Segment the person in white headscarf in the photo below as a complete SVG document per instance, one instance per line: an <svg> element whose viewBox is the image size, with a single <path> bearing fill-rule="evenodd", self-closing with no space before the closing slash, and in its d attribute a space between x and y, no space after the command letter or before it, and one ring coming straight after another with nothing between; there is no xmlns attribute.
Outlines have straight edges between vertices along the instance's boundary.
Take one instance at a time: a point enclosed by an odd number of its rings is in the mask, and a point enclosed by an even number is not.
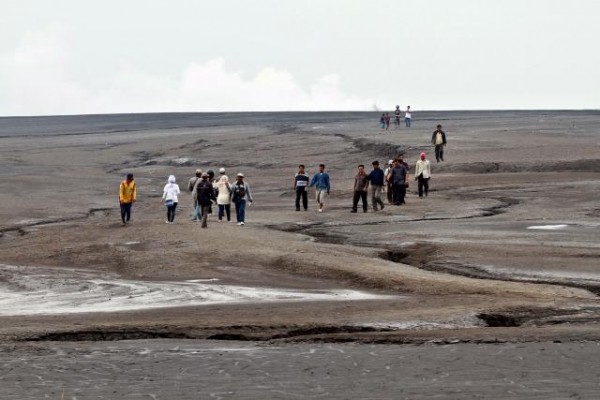
<svg viewBox="0 0 600 400"><path fill-rule="evenodd" d="M168 181L163 190L163 195L161 201L167 208L167 219L166 223L170 224L174 223L175 215L178 202L178 196L180 193L180 188L176 183L176 179L174 175L169 175Z"/></svg>

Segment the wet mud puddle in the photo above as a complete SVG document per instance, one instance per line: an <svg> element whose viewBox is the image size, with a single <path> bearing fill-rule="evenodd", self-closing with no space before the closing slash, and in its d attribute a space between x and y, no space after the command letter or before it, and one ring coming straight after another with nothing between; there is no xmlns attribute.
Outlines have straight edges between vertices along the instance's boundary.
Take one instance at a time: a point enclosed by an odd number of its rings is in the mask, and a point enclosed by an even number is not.
<svg viewBox="0 0 600 400"><path fill-rule="evenodd" d="M387 299L400 297L352 290L302 290L222 285L215 279L182 281L178 282L155 282L119 279L115 276L98 274L91 271L72 269L6 265L0 264L0 316L38 315L124 311L171 307L193 306L232 303L296 302L301 301L341 301Z"/></svg>

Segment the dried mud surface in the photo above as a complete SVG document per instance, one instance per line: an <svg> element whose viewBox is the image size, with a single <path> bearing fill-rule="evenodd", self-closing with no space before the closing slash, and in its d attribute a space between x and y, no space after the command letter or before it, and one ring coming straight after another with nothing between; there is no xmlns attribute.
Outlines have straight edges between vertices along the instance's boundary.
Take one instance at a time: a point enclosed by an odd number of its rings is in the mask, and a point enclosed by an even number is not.
<svg viewBox="0 0 600 400"><path fill-rule="evenodd" d="M475 112L467 113L422 113L412 129L380 131L372 114L320 113L101 116L0 119L0 274L0 342L23 359L39 360L36 352L70 348L77 357L106 346L128 358L137 345L93 343L131 340L193 341L212 349L211 340L242 340L263 350L284 344L277 352L294 353L307 343L353 343L359 355L373 344L459 344L480 361L483 345L534 354L551 342L585 343L593 348L600 335L600 202L599 112ZM412 166L422 150L433 159L430 196L419 200L413 180L404 207L387 206L383 212L349 213L356 165L403 155ZM191 199L184 187L196 168L226 168L229 177L244 171L256 197L244 227L210 218L208 230L189 220ZM298 163L304 163L311 175L320 161L326 163L334 185L324 213L317 213L311 192L308 212L294 212L292 181ZM124 228L119 221L117 185L127 171L135 173L139 200L134 206L132 224ZM160 197L167 175L175 174L183 191L175 224L167 226ZM444 163L435 163L429 140L437 121L443 124L449 139ZM20 385L1 388L3 398L39 398L49 392L43 387L31 397L16 397ZM326 389L311 392L291 391L299 397L335 397ZM261 301L260 290L277 291L280 300ZM446 398L477 396L476 390L446 393ZM174 398L172 394L143 392L137 398ZM284 302L282 292L313 295ZM356 297L329 298L324 293L357 293ZM538 398L533 386L515 395ZM207 299L226 296L231 302L201 302ZM428 346L423 357L434 357L436 346ZM72 398L112 398L108 397L74 394ZM420 398L418 389L404 398ZM201 285L220 285L213 292ZM60 398L61 392L55 390L50 398ZM263 391L287 399L283 393ZM242 295L230 288L243 288Z"/></svg>

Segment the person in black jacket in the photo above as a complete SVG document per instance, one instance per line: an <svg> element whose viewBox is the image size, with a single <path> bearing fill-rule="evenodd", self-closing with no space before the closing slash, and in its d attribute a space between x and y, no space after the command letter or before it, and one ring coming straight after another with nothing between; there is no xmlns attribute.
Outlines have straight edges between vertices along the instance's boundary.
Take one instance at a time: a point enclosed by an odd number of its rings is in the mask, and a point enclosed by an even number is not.
<svg viewBox="0 0 600 400"><path fill-rule="evenodd" d="M212 200L216 200L214 193L214 189L211 182L209 180L209 176L206 172L202 174L202 180L196 184L196 190L195 194L196 200L201 207L202 211L201 210L202 220L201 228L207 228L207 223L208 211L212 204Z"/></svg>
<svg viewBox="0 0 600 400"><path fill-rule="evenodd" d="M438 124L437 126L437 130L433 132L431 141L435 148L435 153L437 162L444 161L443 154L444 156L444 148L446 144L446 134L442 129L442 125Z"/></svg>

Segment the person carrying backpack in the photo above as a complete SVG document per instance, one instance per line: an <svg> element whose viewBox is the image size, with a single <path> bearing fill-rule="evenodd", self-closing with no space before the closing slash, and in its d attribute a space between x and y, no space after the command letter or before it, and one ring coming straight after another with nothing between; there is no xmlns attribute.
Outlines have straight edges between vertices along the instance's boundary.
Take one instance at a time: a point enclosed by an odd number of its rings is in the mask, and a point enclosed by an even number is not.
<svg viewBox="0 0 600 400"><path fill-rule="evenodd" d="M251 192L250 187L248 183L244 182L244 173L238 173L236 177L236 182L231 186L232 196L232 201L234 202L236 214L238 225L243 226L245 223L245 214L246 206L248 203L248 206L252 204L253 200Z"/></svg>
<svg viewBox="0 0 600 400"><path fill-rule="evenodd" d="M202 172L204 172L200 169L196 169L195 176L191 178L188 182L188 191L192 192L193 202L193 209L194 209L192 217L192 221L200 221L201 217L201 208L195 199L195 185L201 180Z"/></svg>
<svg viewBox="0 0 600 400"><path fill-rule="evenodd" d="M208 208L211 208L212 200L216 200L214 193L214 189L211 182L209 180L209 176L206 172L202 174L202 179L196 183L195 188L195 199L202 209L202 223L201 228L207 228Z"/></svg>

